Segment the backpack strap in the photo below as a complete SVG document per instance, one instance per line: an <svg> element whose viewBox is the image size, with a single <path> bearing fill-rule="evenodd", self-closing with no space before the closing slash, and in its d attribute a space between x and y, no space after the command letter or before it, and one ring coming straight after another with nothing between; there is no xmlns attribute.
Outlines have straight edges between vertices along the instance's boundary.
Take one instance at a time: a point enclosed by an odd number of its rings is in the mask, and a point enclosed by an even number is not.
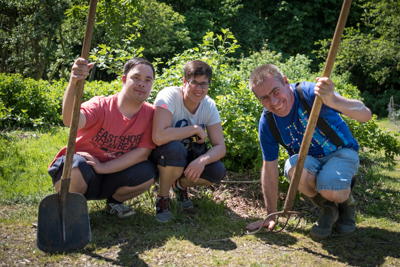
<svg viewBox="0 0 400 267"><path fill-rule="evenodd" d="M328 138L337 148L339 148L343 146L343 142L337 134L325 120L320 116L319 116L317 121L317 125L318 127ZM311 108L307 102L304 97L303 91L301 87L300 83L296 83L296 90L298 94L300 100L303 106L307 111L310 115L311 113Z"/></svg>
<svg viewBox="0 0 400 267"><path fill-rule="evenodd" d="M291 156L292 155L296 153L291 149L285 145L285 144L282 139L281 135L277 126L274 118L272 113L270 111L266 110L265 109L264 116L266 117L268 124L270 130L272 135L276 142L277 142L285 148Z"/></svg>

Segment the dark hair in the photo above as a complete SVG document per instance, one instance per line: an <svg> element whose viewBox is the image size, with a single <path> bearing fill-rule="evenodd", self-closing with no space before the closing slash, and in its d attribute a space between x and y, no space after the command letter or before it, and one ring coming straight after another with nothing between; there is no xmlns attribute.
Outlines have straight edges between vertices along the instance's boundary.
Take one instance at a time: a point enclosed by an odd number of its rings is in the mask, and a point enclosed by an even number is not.
<svg viewBox="0 0 400 267"><path fill-rule="evenodd" d="M138 57L134 58L133 58L127 61L124 66L124 70L123 74L126 75L128 74L131 69L138 65L146 65L150 66L153 72L153 79L155 79L155 69L151 63L145 59Z"/></svg>
<svg viewBox="0 0 400 267"><path fill-rule="evenodd" d="M185 65L184 70L184 76L187 81L190 77L195 77L204 75L208 78L209 82L210 83L211 83L212 75L212 70L210 66L206 63L202 61L198 60L192 60L194 61L190 61Z"/></svg>
<svg viewBox="0 0 400 267"><path fill-rule="evenodd" d="M254 69L250 76L249 82L249 86L250 88L253 92L254 94L254 86L256 86L263 83L267 77L269 75L273 75L272 76L283 84L285 83L283 74L281 72L278 67L272 64L265 64Z"/></svg>

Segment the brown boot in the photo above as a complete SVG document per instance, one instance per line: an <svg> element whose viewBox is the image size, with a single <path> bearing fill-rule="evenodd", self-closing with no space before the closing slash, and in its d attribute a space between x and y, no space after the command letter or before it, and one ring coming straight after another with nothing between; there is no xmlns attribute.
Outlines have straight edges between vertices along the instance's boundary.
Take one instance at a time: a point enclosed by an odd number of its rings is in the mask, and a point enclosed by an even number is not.
<svg viewBox="0 0 400 267"><path fill-rule="evenodd" d="M311 236L319 238L323 238L328 237L331 233L333 224L338 215L338 209L337 205L333 202L329 201L322 197L322 195L318 193L316 196L310 198L311 201L317 206L321 208L321 212L317 221L312 228L310 232Z"/></svg>
<svg viewBox="0 0 400 267"><path fill-rule="evenodd" d="M342 234L348 234L354 231L355 229L355 219L356 201L351 193L349 197L345 202L338 204L339 214L339 219L337 220L335 229L337 233Z"/></svg>

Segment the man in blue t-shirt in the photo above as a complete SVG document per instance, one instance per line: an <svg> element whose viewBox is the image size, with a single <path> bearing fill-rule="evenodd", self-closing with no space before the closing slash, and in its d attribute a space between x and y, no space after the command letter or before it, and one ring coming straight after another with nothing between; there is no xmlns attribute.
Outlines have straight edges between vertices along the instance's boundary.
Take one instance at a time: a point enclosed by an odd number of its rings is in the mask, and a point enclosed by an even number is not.
<svg viewBox="0 0 400 267"><path fill-rule="evenodd" d="M299 184L298 190L310 198L313 203L322 209L317 222L311 229L310 234L315 237L326 237L330 235L334 223L337 218L335 230L342 235L355 231L355 209L356 203L351 193L352 179L358 170L359 162L358 151L359 147L348 127L339 114L340 113L361 122L368 122L371 118L371 112L361 101L344 98L334 91L334 83L327 77L317 78L317 83L304 82L300 83L305 100L311 107L317 94L323 102L320 115L330 126L341 140L342 145L338 147L317 126L314 132ZM278 156L279 146L270 129L265 115L267 111L271 112L283 143L289 151L290 157L285 164L284 174L289 180L293 177L298 155L309 117L308 113L300 100L295 88L296 84L289 84L287 79L274 64L266 64L255 69L251 74L249 84L250 88L265 108L259 123L259 135L263 156L262 179L262 188L266 207L268 213L276 212L279 176L278 167ZM250 230L258 229L264 221L260 220L249 224L246 228ZM273 228L276 222L272 218L264 223L264 227Z"/></svg>

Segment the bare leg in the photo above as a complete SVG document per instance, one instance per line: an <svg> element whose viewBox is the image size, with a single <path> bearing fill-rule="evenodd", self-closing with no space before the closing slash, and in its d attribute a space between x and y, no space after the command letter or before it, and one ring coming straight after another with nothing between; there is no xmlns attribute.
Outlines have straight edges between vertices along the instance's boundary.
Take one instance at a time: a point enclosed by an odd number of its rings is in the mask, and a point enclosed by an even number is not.
<svg viewBox="0 0 400 267"><path fill-rule="evenodd" d="M336 191L321 190L320 193L324 198L330 201L337 203L341 203L347 200L349 197L351 190L352 189L346 189L348 190Z"/></svg>
<svg viewBox="0 0 400 267"><path fill-rule="evenodd" d="M158 165L159 175L159 182L160 186L159 193L160 196L165 196L169 195L169 190L172 185L182 174L184 169L183 167L179 167L167 166L165 167Z"/></svg>
<svg viewBox="0 0 400 267"><path fill-rule="evenodd" d="M200 178L199 179L197 182L194 182L185 177L184 177L180 179L180 181L181 185L186 188L188 187L201 186L207 186L215 184L207 180Z"/></svg>
<svg viewBox="0 0 400 267"><path fill-rule="evenodd" d="M298 190L299 191L305 195L309 197L313 197L317 194L316 187L316 177L315 175L310 173L305 169L303 169L300 179ZM292 167L289 171L289 176L291 181L293 179L296 167Z"/></svg>
<svg viewBox="0 0 400 267"><path fill-rule="evenodd" d="M74 167L71 171L71 179L69 188L69 192L74 193L79 193L83 195L86 191L87 189L87 185L78 167ZM59 192L61 184L61 179L55 183L54 187L57 193L58 192Z"/></svg>
<svg viewBox="0 0 400 267"><path fill-rule="evenodd" d="M154 183L154 179L152 179L140 185L133 187L127 186L121 187L116 190L112 196L114 199L120 202L124 202L125 201L133 198L140 195L150 188L153 183Z"/></svg>

